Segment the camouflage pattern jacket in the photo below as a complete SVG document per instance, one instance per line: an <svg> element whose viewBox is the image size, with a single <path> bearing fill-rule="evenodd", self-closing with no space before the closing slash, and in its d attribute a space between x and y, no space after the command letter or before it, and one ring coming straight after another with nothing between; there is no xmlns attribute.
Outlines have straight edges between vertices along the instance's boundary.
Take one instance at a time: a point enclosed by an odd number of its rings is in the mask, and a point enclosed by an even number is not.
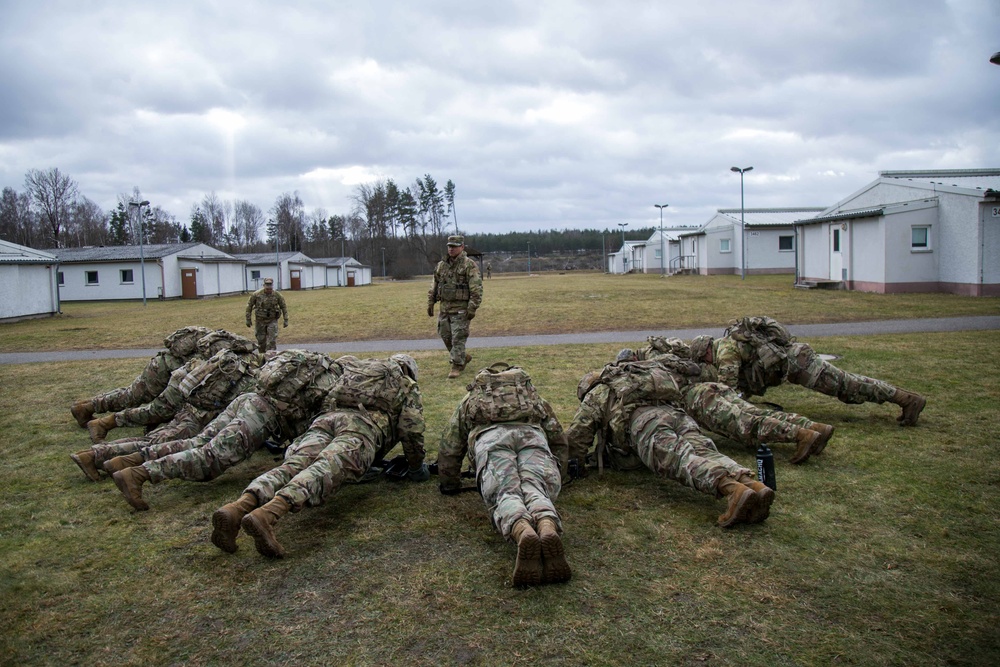
<svg viewBox="0 0 1000 667"><path fill-rule="evenodd" d="M728 337L717 338L712 344L713 364L717 372L718 381L740 391L745 396L764 395L768 387L779 386L784 380L785 374L784 370L766 370L761 363L753 344L748 342L738 341Z"/></svg>
<svg viewBox="0 0 1000 667"><path fill-rule="evenodd" d="M279 314L287 325L288 315L285 300L279 292L273 291L269 295L263 288L253 293L249 298L246 310L246 319L249 324L251 320L251 312L256 311L257 323L267 323L278 320Z"/></svg>
<svg viewBox="0 0 1000 667"><path fill-rule="evenodd" d="M464 251L455 257L448 257L437 264L434 274L433 285L428 294L428 308L433 307L435 302L441 301L440 313L445 314L453 314L463 310L474 314L482 303L483 289L482 278L475 262Z"/></svg>
<svg viewBox="0 0 1000 667"><path fill-rule="evenodd" d="M481 425L472 423L466 416L465 404L470 396L466 395L462 402L457 406L440 441L438 457L438 469L440 488L447 490L459 488L462 462L463 457L467 456L472 466L475 467L474 449L470 447L483 432L500 426L523 422L505 422ZM541 398L546 417L540 424L528 424L541 429L544 433L548 442L550 451L559 462L561 474L565 475L569 458L566 435L551 405Z"/></svg>

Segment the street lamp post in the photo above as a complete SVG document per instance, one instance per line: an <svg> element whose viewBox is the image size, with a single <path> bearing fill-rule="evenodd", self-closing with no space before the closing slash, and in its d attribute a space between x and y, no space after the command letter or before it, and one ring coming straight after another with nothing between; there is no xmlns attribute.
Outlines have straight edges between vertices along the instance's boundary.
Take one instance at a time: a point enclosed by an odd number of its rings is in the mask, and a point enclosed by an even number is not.
<svg viewBox="0 0 1000 667"><path fill-rule="evenodd" d="M745 221L744 188L744 174L749 171L753 170L753 165L742 169L734 166L731 171L739 173L741 177L741 280L745 280L746 270L746 244Z"/></svg>
<svg viewBox="0 0 1000 667"><path fill-rule="evenodd" d="M385 261L385 247L381 247L382 255L382 271L383 275L382 276L384 280L386 276Z"/></svg>
<svg viewBox="0 0 1000 667"><path fill-rule="evenodd" d="M144 266L143 234L141 212L143 206L149 206L150 202L147 200L140 202L129 202L129 207L137 207L137 226L139 239L140 255L140 265L142 286L143 304L144 308L147 304L146 287L145 281Z"/></svg>
<svg viewBox="0 0 1000 667"><path fill-rule="evenodd" d="M528 250L527 253L527 271L529 278L530 276L531 269L530 258L531 260L530 251L530 242L528 242L527 245Z"/></svg>
<svg viewBox="0 0 1000 667"><path fill-rule="evenodd" d="M616 223L621 228L622 238L623 269L623 274L627 274L628 271L627 268L628 261L625 252L625 228L630 223Z"/></svg>
<svg viewBox="0 0 1000 667"><path fill-rule="evenodd" d="M660 210L660 229L661 261L661 275L665 275L665 270L666 256L664 250L663 223L663 209L669 206L669 204L665 204L661 205L657 204L653 205Z"/></svg>

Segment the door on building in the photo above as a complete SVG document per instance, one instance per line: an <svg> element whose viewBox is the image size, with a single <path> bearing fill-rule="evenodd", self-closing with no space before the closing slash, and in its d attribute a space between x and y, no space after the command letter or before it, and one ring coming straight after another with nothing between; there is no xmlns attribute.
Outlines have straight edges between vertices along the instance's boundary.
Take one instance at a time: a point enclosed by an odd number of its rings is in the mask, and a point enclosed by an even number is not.
<svg viewBox="0 0 1000 667"><path fill-rule="evenodd" d="M181 268L182 288L182 298L187 299L196 299L198 295L197 292L197 282L196 277L197 273L197 269L193 268Z"/></svg>
<svg viewBox="0 0 1000 667"><path fill-rule="evenodd" d="M301 270L290 270L290 290L301 290Z"/></svg>
<svg viewBox="0 0 1000 667"><path fill-rule="evenodd" d="M830 225L830 279L836 281L842 281L847 279L843 274L843 256L842 252L843 232L840 223L835 223Z"/></svg>
<svg viewBox="0 0 1000 667"><path fill-rule="evenodd" d="M347 271L347 286L355 286L355 272L351 271Z"/></svg>

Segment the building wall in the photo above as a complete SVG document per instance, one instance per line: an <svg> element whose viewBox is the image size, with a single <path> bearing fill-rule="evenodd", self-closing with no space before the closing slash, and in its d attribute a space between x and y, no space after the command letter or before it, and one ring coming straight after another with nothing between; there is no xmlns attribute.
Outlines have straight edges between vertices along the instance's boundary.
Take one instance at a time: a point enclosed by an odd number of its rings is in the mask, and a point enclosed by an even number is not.
<svg viewBox="0 0 1000 667"><path fill-rule="evenodd" d="M823 223L801 226L799 236L800 280L830 280L830 260L829 237L830 223Z"/></svg>
<svg viewBox="0 0 1000 667"><path fill-rule="evenodd" d="M994 295L1000 291L1000 202L988 202L980 204L980 226L982 230L982 244L978 251L979 258L977 263L981 266L983 289L989 291Z"/></svg>
<svg viewBox="0 0 1000 667"><path fill-rule="evenodd" d="M887 215L883 219L883 228L885 236L884 275L886 284L929 283L941 281L940 262L941 253L939 233L941 225L937 222L938 210L933 207ZM925 251L912 250L911 228L917 225L930 227L929 249Z"/></svg>
<svg viewBox="0 0 1000 667"><path fill-rule="evenodd" d="M779 249L779 237L786 236L793 237L794 233L791 227L779 229L775 228L771 229L763 228L756 229L748 228L747 235L747 272L758 274L793 273L795 266L794 238L792 242L792 250L783 251Z"/></svg>
<svg viewBox="0 0 1000 667"><path fill-rule="evenodd" d="M39 264L12 264L0 264L0 284L4 284L4 298L0 300L0 320L9 320L55 314L59 311L55 284L56 277L55 263L49 265Z"/></svg>
<svg viewBox="0 0 1000 667"><path fill-rule="evenodd" d="M709 274L740 273L740 256L736 238L739 234L734 234L733 226L723 227L706 228L702 241L705 246L705 266ZM720 243L722 239L729 239L730 245L730 252L724 252L720 250Z"/></svg>
<svg viewBox="0 0 1000 667"><path fill-rule="evenodd" d="M59 270L63 275L63 283L60 287L60 300L65 301L118 300L136 299L141 300L143 296L142 279L143 263L137 260L122 262L106 262L61 264ZM157 297L163 285L160 267L157 261L146 261L144 263L147 299ZM97 271L97 283L88 285L86 278L89 271ZM122 281L122 271L132 271L132 282Z"/></svg>

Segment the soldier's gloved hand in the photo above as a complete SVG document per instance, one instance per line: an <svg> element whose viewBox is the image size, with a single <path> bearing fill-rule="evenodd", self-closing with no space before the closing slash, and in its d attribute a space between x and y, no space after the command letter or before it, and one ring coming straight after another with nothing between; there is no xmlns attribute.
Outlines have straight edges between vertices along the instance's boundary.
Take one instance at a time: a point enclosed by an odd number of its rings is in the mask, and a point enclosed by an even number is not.
<svg viewBox="0 0 1000 667"><path fill-rule="evenodd" d="M246 325L247 327L251 327L252 325L252 323L250 319L247 319L246 321Z"/></svg>
<svg viewBox="0 0 1000 667"><path fill-rule="evenodd" d="M476 314L476 311L472 309L468 309L466 312L466 317L467 321L470 321L474 319Z"/></svg>
<svg viewBox="0 0 1000 667"><path fill-rule="evenodd" d="M433 317L434 315L434 305L430 304L427 309L427 313L429 317Z"/></svg>
<svg viewBox="0 0 1000 667"><path fill-rule="evenodd" d="M415 482L422 482L426 481L431 477L427 463L423 463L419 468L414 469L412 468L407 471L407 480Z"/></svg>
<svg viewBox="0 0 1000 667"><path fill-rule="evenodd" d="M288 326L288 322L286 319L283 323L283 328L287 328Z"/></svg>

